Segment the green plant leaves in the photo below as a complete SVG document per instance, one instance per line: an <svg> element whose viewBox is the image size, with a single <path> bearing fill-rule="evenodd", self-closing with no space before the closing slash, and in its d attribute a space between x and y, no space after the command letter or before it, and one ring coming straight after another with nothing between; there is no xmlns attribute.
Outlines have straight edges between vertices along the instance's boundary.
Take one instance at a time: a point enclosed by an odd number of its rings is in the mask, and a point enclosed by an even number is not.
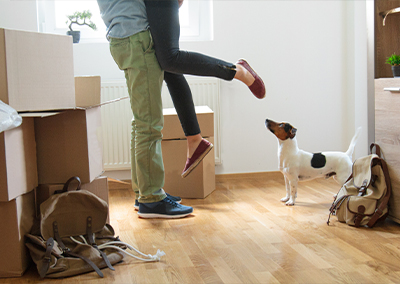
<svg viewBox="0 0 400 284"><path fill-rule="evenodd" d="M95 30L97 29L96 24L91 21L90 20L92 16L92 14L89 10L85 10L82 12L77 11L71 15L68 15L66 16L68 20L67 19L66 23L71 31L73 31L72 29L72 25L74 24L79 25L81 26L86 25Z"/></svg>
<svg viewBox="0 0 400 284"><path fill-rule="evenodd" d="M400 55L396 55L394 52L389 58L388 56L385 63L388 64L393 65L391 66L400 65Z"/></svg>

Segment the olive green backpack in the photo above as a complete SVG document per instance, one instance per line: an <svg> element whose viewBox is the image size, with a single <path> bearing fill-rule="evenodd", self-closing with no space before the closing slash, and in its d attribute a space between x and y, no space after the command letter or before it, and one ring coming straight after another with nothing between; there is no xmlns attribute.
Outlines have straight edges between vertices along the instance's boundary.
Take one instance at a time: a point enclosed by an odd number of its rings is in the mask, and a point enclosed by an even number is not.
<svg viewBox="0 0 400 284"><path fill-rule="evenodd" d="M121 262L126 255L145 261L159 261L164 252L158 250L156 255L145 255L130 245L121 241L115 234L114 230L110 224L106 224L108 213L108 206L106 202L90 192L79 188L81 184L79 177L73 177L66 182L63 189L52 196L40 205L40 222L32 230L31 234L26 234L26 245L41 277L60 278L72 276L94 271L103 278L102 268L108 268L114 270L113 265ZM73 181L78 181L78 185L75 191L68 191L69 184ZM127 248L135 251L143 257L136 256L128 252Z"/></svg>
<svg viewBox="0 0 400 284"><path fill-rule="evenodd" d="M378 221L382 221L388 216L388 202L391 195L391 181L386 163L381 156L381 151L379 145L375 144L371 144L370 151L370 155L358 159L354 162L351 175L344 185L340 189L330 209L328 224L329 225L330 216L333 215L337 217L338 221L343 222L356 227L365 226L372 228ZM371 153L374 147L376 154Z"/></svg>

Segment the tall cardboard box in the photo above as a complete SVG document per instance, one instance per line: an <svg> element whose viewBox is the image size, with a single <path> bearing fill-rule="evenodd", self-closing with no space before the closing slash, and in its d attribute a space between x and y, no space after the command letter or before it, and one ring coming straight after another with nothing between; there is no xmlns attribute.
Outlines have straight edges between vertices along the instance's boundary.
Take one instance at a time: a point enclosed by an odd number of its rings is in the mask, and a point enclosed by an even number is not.
<svg viewBox="0 0 400 284"><path fill-rule="evenodd" d="M81 189L89 191L105 201L109 204L109 195L108 180L106 176L99 176L90 183L85 183L81 184ZM36 190L36 196L35 200L36 204L36 215L39 216L40 212L40 204L46 200L51 196L57 191L63 189L64 184L40 184ZM70 184L70 190L75 190L77 186L77 182L75 181ZM107 221L110 222L109 215Z"/></svg>
<svg viewBox="0 0 400 284"><path fill-rule="evenodd" d="M22 124L18 127L0 133L0 201L10 201L18 196L31 191L38 185L37 169L36 148L34 129L34 123L33 118L24 118Z"/></svg>
<svg viewBox="0 0 400 284"><path fill-rule="evenodd" d="M83 183L90 183L103 172L102 146L101 127L101 117L100 106L86 109L67 110L51 116L40 118L35 118L35 134L37 146L38 184L65 183L71 176L79 176Z"/></svg>
<svg viewBox="0 0 400 284"><path fill-rule="evenodd" d="M5 29L0 29L0 99L18 111L29 111L48 110L75 107L74 71L73 64L73 46L71 37L67 36Z"/></svg>
<svg viewBox="0 0 400 284"><path fill-rule="evenodd" d="M179 119L174 109L164 109L164 122L162 146L163 159L165 171L165 181L164 190L170 194L184 198L205 198L215 190L215 157L214 150L211 150L199 165L185 178L180 177L186 161L187 143ZM201 130L202 136L212 143L214 143L214 127L213 112L208 106L201 106L195 108Z"/></svg>
<svg viewBox="0 0 400 284"><path fill-rule="evenodd" d="M28 267L30 263L30 258L29 253L25 245L25 234L30 232L33 225L35 215L34 198L34 189L28 193L22 195L10 201L4 202L0 202L0 213L1 219L0 234L1 238L0 247L0 277L17 277L22 275Z"/></svg>

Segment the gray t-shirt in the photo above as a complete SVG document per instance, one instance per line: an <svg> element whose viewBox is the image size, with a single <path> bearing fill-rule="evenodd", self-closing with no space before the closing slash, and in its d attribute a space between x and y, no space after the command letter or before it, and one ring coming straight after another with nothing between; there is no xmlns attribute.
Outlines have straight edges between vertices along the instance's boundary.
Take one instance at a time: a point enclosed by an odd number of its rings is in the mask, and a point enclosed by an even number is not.
<svg viewBox="0 0 400 284"><path fill-rule="evenodd" d="M100 10L101 16L107 28L107 39L112 38L125 38L148 29L149 25L147 19L146 8L143 0L97 0Z"/></svg>

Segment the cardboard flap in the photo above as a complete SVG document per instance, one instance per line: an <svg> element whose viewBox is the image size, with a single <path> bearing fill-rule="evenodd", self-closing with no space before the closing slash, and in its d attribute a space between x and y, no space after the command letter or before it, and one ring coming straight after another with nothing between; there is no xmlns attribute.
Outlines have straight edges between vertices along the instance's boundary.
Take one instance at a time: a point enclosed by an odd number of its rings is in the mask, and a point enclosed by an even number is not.
<svg viewBox="0 0 400 284"><path fill-rule="evenodd" d="M372 154L358 159L354 162L353 167L353 172L354 186L360 189L363 185L367 187L369 186L371 182L372 172L372 163L374 159L379 158L376 154Z"/></svg>

